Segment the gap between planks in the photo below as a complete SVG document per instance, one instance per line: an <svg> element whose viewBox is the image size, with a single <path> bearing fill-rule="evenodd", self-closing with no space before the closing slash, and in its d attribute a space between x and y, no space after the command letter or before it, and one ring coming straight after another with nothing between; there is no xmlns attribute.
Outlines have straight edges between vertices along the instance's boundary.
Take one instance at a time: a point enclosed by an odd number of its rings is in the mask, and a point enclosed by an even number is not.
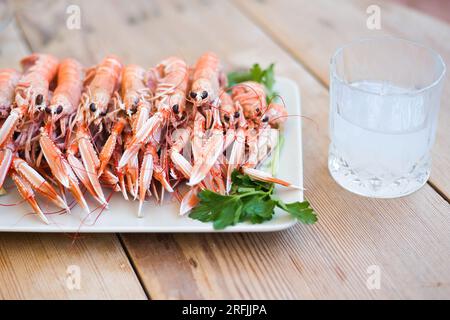
<svg viewBox="0 0 450 320"><path fill-rule="evenodd" d="M122 234L115 233L124 252L132 268L132 269L136 276L144 292L146 297L148 300L152 300L151 295L148 289L145 285L145 283L135 263L123 239Z"/></svg>
<svg viewBox="0 0 450 320"><path fill-rule="evenodd" d="M306 60L301 58L301 56L296 54L296 50L290 48L286 46L283 42L279 40L276 34L269 29L263 24L260 23L249 11L245 6L240 6L235 3L235 1L230 1L231 4L244 15L257 27L273 41L277 45L284 51L292 58L296 61L321 85L327 90L329 90L329 86L320 76L308 63ZM428 179L427 183L440 197L450 204L450 198L433 183Z"/></svg>

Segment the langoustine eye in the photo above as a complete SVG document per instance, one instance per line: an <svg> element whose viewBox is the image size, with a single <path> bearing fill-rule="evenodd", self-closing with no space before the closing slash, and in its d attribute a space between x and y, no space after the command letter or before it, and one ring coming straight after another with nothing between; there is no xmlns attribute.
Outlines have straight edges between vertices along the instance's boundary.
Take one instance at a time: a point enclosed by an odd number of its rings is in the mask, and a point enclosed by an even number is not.
<svg viewBox="0 0 450 320"><path fill-rule="evenodd" d="M35 99L35 103L36 105L40 105L42 104L44 99L43 100L43 96L42 94L38 94Z"/></svg>

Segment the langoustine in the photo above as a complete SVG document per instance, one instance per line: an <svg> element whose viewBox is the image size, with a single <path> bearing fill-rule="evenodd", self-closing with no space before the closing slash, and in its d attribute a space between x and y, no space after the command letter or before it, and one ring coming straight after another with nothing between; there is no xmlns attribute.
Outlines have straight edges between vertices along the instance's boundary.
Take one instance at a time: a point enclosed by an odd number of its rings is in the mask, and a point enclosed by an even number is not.
<svg viewBox="0 0 450 320"><path fill-rule="evenodd" d="M184 60L176 57L169 57L148 71L137 65L124 66L116 56L108 56L84 74L80 63L72 59L64 59L59 63L53 56L35 54L23 60L24 74L11 70L0 70L0 83L4 83L0 91L0 110L13 110L0 129L0 144L1 148L0 179L9 173L22 195L43 221L49 222L37 203L34 192L45 196L60 208L69 211L68 205L51 184L61 189L67 189L86 212L91 211L81 189L82 185L102 207L109 205L102 188L108 186L115 192L121 192L126 199L139 199L138 217L142 217L144 201L151 195L161 201L164 196L164 191L177 194L181 202L180 213L187 213L197 202L196 196L199 190L208 189L224 194L230 190L232 170L238 169L256 179L293 187L290 183L276 178L256 169L275 147L278 128L288 116L283 105L266 102L264 87L257 82L245 82L229 89L219 59L213 52L203 54L191 70ZM188 192L181 196L181 186L187 183ZM56 75L55 91L49 90ZM19 125L22 131L17 135L13 134Z"/></svg>
<svg viewBox="0 0 450 320"><path fill-rule="evenodd" d="M66 142L70 140L71 129L66 129L70 126L69 121L75 115L80 99L83 85L83 74L82 65L77 61L73 59L66 59L60 62L57 79L58 84L53 94L50 104L46 109L47 116L44 125L41 129L41 133L39 141L42 152L53 175L63 187L67 188L72 194L79 205L88 213L91 212L80 188L78 179L71 167L64 154ZM55 125L59 122L60 137L57 137ZM62 138L63 151L56 145L61 138ZM68 134L68 138L66 138L66 130Z"/></svg>

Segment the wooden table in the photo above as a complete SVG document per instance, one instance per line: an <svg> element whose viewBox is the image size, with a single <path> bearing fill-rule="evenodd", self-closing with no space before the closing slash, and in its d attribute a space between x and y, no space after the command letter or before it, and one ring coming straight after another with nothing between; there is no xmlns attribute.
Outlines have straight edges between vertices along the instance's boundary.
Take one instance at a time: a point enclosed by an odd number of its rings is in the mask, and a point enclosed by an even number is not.
<svg viewBox="0 0 450 320"><path fill-rule="evenodd" d="M17 67L19 58L32 51L50 52L60 57L74 56L87 65L97 62L108 52L122 56L124 62L150 66L169 55L179 55L191 63L205 50L215 50L223 59L228 69L247 67L256 61L265 65L275 61L277 73L295 80L301 90L304 116L312 120L303 120L303 140L306 196L319 215L320 222L313 226L298 225L284 232L261 234L111 234L81 235L75 241L72 234L0 234L0 298L100 298L163 299L192 298L245 299L322 298L450 298L450 82L445 85L436 144L433 150L433 169L429 183L413 195L393 200L368 199L351 194L337 185L328 174L327 166L329 93L328 64L332 52L341 44L368 35L391 34L425 43L436 49L450 66L450 26L419 12L380 0L382 30L368 30L366 26L368 0L340 1L245 0L239 1L87 1L21 1L9 26L0 32L0 67ZM66 8L71 3L81 7L81 30L68 30ZM72 265L78 266L81 273L80 290L67 285L68 267ZM366 285L373 265L378 266L381 273L380 289L371 289Z"/></svg>

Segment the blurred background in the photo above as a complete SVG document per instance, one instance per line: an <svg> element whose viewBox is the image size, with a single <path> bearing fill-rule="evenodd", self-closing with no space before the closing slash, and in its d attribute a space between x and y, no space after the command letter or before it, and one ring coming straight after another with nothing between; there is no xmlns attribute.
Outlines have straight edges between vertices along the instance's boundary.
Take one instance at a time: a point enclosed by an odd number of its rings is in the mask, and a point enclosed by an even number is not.
<svg viewBox="0 0 450 320"><path fill-rule="evenodd" d="M258 16L253 13L253 7L260 5L275 8L273 14L281 17L289 6L289 1L282 1L275 6L272 0L252 0L248 1L230 0L196 0L187 2L180 0L158 1L129 1L115 0L109 1L99 0L95 1L77 0L42 0L38 1L26 0L0 0L0 67L9 66L14 53L24 53L25 49L33 51L42 48L49 52L74 56L86 63L90 63L93 55L97 57L114 51L119 54L117 47L121 47L125 61L129 56L162 58L166 51L157 48L169 49L174 54L187 55L181 45L186 40L181 29L186 24L193 30L200 29L196 34L190 34L190 41L196 41L199 49L204 42L209 50L214 42L223 47L227 46L227 42L210 41L209 37L224 37L223 33L233 36L233 32L242 31L235 29L221 30L221 26L214 28L222 33L212 35L214 29L211 24L219 23L228 7L234 6L255 22ZM330 1L320 0L320 7L337 10L333 17L336 21L329 21L329 15L314 12L308 1L294 0L292 8L304 8L309 15L299 18L296 24L300 37L302 30L316 32L310 22L317 22L319 27L325 19L331 26L339 22L339 18L347 14L350 6L360 10L360 19L366 19L366 9L371 3L381 7L381 20L386 15L391 15L390 5L394 3L434 17L446 23L450 22L450 0L427 0L356 1L348 0ZM350 39L362 36L377 34L392 34L392 30L382 26L381 30L367 30L364 23L352 20L355 26L355 33ZM402 23L402 15L397 17L389 17L389 22ZM135 39L145 30L146 38L139 42ZM343 34L342 41L336 42L342 44L347 38ZM232 20L237 18L235 14L228 16ZM203 42L199 35L208 37ZM276 28L276 20L271 22ZM17 43L25 43L25 48ZM132 61L140 64L145 61ZM418 40L408 35L411 40ZM140 52L134 55L131 51ZM17 39L13 39L15 32Z"/></svg>
<svg viewBox="0 0 450 320"><path fill-rule="evenodd" d="M117 52L118 43L122 43L124 59L128 56L142 57L155 55L159 60L164 54L157 55L158 48L171 49L174 54L185 54L181 45L185 39L177 39L177 34L183 35L183 24L193 28L205 29L199 33L191 35L191 41L196 41L200 49L202 40L199 36L205 32L209 38L214 29L210 23L217 23L223 18L224 10L230 6L235 6L252 20L257 20L252 11L254 4L272 6L273 0L250 0L251 5L247 6L246 1L232 0L196 0L187 2L180 0L158 1L131 1L115 0L109 1L99 0L95 1L83 0L0 0L0 55L0 67L10 63L7 53L24 52L16 40L25 43L27 49L35 50L42 48L52 53L71 55L87 63L93 55L99 57L112 51ZM332 1L320 0L320 7L337 10L335 15L336 21L327 21L332 25L339 22L340 17L347 13L349 5L360 10L361 20L367 16L365 9L371 4L380 6L382 22L384 15L391 15L390 7L393 3L433 17L450 24L450 0L419 0L361 1L346 0ZM305 8L305 12L311 13L307 18L320 24L328 15L314 14L307 1L293 0L293 8ZM383 27L379 30L366 32L365 25L354 21L357 29L352 37L379 34L392 34L392 30ZM311 23L302 16L297 22L299 37L302 31L315 32ZM280 1L279 10L271 13L278 16L285 14L286 7L289 7L289 1ZM132 41L136 38L133 33L140 34L144 29L147 37L143 42ZM389 17L389 22L402 23L402 15L397 17ZM233 29L221 31L232 35ZM207 47L212 48L208 38L203 43L208 43ZM226 47L227 42L223 41L218 45ZM167 23L162 23L157 19L165 19ZM139 51L141 54L132 54L131 51ZM409 35L410 40L420 40ZM14 32L19 39L12 39ZM235 15L231 15L229 19L236 19ZM276 26L276 20L271 22ZM219 2L230 3L224 5ZM343 36L342 42L347 39ZM163 25L169 29L164 30Z"/></svg>
<svg viewBox="0 0 450 320"><path fill-rule="evenodd" d="M450 1L446 0L392 0L400 4L405 5L418 10L424 13L426 13L442 20L450 23Z"/></svg>

